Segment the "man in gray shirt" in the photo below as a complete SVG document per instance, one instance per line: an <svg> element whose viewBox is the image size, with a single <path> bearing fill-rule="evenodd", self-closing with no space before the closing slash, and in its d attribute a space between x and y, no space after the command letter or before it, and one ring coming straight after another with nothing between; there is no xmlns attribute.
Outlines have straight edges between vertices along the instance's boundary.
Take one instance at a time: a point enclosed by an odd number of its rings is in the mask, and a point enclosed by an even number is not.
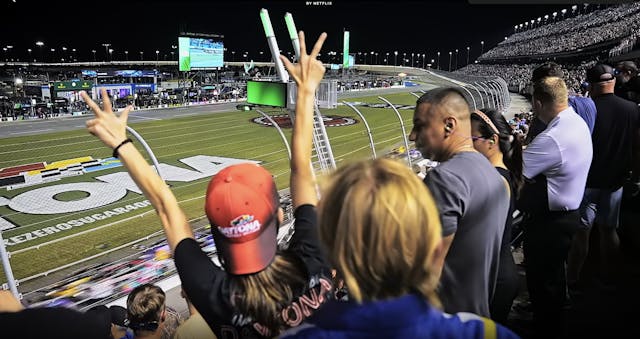
<svg viewBox="0 0 640 339"><path fill-rule="evenodd" d="M438 166L428 172L424 181L436 200L442 224L444 259L441 278L438 292L446 313L469 312L489 317L489 301L493 294L498 270L500 247L510 199L506 183L487 159L474 149L471 137L470 109L463 93L455 88L437 88L426 93L417 101L410 138L425 158L440 162Z"/></svg>

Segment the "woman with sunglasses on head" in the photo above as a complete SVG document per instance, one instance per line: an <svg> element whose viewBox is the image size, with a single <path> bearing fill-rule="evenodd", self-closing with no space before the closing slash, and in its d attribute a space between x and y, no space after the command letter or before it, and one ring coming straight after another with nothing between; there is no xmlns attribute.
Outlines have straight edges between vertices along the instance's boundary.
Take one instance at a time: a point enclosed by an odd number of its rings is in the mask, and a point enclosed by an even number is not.
<svg viewBox="0 0 640 339"><path fill-rule="evenodd" d="M514 333L493 321L470 313L444 314L437 292L444 254L440 217L435 200L427 187L410 168L403 163L391 159L379 158L372 160L363 160L344 164L328 177L318 207L319 222L318 227L319 237L338 276L343 279L349 294L347 300L331 300L304 323L283 333L281 338L510 338L518 338ZM307 112L306 120L310 126L311 113Z"/></svg>
<svg viewBox="0 0 640 339"><path fill-rule="evenodd" d="M297 82L296 116L292 136L290 188L295 220L295 231L285 251L277 247L277 231L284 218L275 182L271 174L263 167L250 163L234 164L223 169L214 176L207 187L205 208L222 268L215 265L195 239L190 225L171 190L148 164L126 136L126 122L131 107L126 108L118 117L113 113L110 101L103 89L104 107L100 107L82 91L82 97L95 114L95 118L87 122L88 130L114 151L113 157L119 157L134 181L153 205L161 220L185 292L218 338L268 338L277 336L281 331L298 325L326 302L332 293L331 270L320 245L316 232L316 213L317 193L311 166L312 122L316 91L325 72L325 67L317 58L327 34L322 34L308 55L303 32L299 32L300 56L298 63L292 64L281 56L291 76Z"/></svg>
<svg viewBox="0 0 640 339"><path fill-rule="evenodd" d="M502 240L498 276L494 295L490 302L490 308L491 318L500 323L506 324L513 301L518 293L519 279L511 250L512 226L515 203L519 190L523 183L522 145L520 139L516 136L504 117L500 112L490 109L483 109L472 112L471 116L472 136L474 148L486 157L503 177L508 185L511 193L511 200Z"/></svg>

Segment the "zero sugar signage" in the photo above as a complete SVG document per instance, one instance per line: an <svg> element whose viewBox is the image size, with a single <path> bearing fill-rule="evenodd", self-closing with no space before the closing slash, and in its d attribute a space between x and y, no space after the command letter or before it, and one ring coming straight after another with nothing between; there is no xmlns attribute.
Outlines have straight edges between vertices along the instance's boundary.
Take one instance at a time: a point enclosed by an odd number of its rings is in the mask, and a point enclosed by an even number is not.
<svg viewBox="0 0 640 339"><path fill-rule="evenodd" d="M33 185L33 188L9 198L0 190L0 231L7 234L4 239L7 246L11 246L92 223L152 205L148 200L134 202L123 200L129 192L142 195L141 191L127 172L116 172L94 177L86 181L42 186L43 181ZM160 163L159 170L164 180L168 182L188 182L211 177L227 166L239 163L260 163L257 161L202 155L198 155L178 160L190 168L186 168ZM41 224L43 226L15 235L22 225L13 222L11 216L18 214L55 216L57 221ZM68 175L74 170L77 175L89 173L90 167L84 167L73 164L53 169L29 170L13 176L34 177L40 180L54 171ZM69 200L60 199L61 195L80 192L80 198ZM69 219L61 220L59 216L69 214ZM21 185L29 184L28 180L22 179ZM78 216L78 212L88 211L86 215ZM113 162L108 166L113 167ZM11 192L7 186L7 192Z"/></svg>

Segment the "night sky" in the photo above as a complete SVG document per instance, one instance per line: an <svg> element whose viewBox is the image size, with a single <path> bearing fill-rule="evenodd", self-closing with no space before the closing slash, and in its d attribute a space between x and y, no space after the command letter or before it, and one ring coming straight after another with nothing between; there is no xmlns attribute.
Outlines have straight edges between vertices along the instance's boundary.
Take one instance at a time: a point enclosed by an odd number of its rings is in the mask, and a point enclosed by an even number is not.
<svg viewBox="0 0 640 339"><path fill-rule="evenodd" d="M129 51L129 59L138 61L142 50L146 60L155 60L155 50L160 50L160 61L166 55L170 56L172 45L176 45L179 30L224 35L224 42L227 49L226 60L232 60L231 51L235 51L235 61L241 61L243 52L249 52L249 59L260 61L259 51L269 52L259 15L260 8L265 8L269 11L280 49L287 51L292 50L284 21L284 13L291 12L298 30L304 30L309 40L315 40L323 30L329 34L323 52L334 51L341 52L343 28L351 32L351 52L366 51L410 53L426 53L428 59L436 58L436 51L442 52L441 62L447 62L448 52L459 48L459 64L466 62L466 46L470 46L470 59L474 60L479 55L483 39L485 52L514 31L512 26L572 6L568 5L471 5L465 1L342 1L338 0L324 1L332 5L306 5L307 1L238 1L222 0L142 1L138 0L118 1L64 1L2 0L0 42L1 47L12 46L8 58L28 59L27 48L33 49L32 58L39 58L40 48L34 43L41 40L45 45L42 49L48 59L51 47L59 54L63 46L70 50L76 47L78 60L93 61L92 49L97 50L97 61L104 60L106 53L102 43L110 43L114 53L113 60L124 60L124 50Z"/></svg>

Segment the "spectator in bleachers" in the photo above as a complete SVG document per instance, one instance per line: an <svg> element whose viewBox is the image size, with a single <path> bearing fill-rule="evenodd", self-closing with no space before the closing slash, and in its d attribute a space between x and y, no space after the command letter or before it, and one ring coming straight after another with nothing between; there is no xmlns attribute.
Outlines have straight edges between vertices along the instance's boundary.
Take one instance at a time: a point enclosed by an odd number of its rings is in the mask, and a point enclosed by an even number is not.
<svg viewBox="0 0 640 339"><path fill-rule="evenodd" d="M631 172L636 183L640 177L640 168L633 168L634 157L638 157L638 146L640 146L640 111L637 105L614 94L616 79L613 68L604 64L598 64L587 71L587 80L590 84L590 91L598 111L598 116L592 136L593 154L583 200L580 209L581 229L577 232L572 244L567 277L571 288L577 289L582 267L589 251L589 237L591 229L596 223L599 233L601 279L610 284L614 281L617 267L619 267L619 240L617 231L624 184Z"/></svg>
<svg viewBox="0 0 640 339"><path fill-rule="evenodd" d="M533 309L534 328L537 334L546 338L562 337L564 333L564 311L568 301L566 293L567 289L565 264L572 238L578 226L578 210L583 194L592 154L591 141L589 130L584 120L579 117L568 104L567 88L561 77L546 77L534 83L533 101L532 105L534 114L548 126L528 145L523 154L523 173L526 182L522 190L517 208L526 214L522 227L525 231L524 249L527 286Z"/></svg>
<svg viewBox="0 0 640 339"><path fill-rule="evenodd" d="M342 166L330 178L319 205L319 234L331 261L343 277L349 291L349 302L332 300L304 324L284 333L282 338L514 338L516 334L490 320L469 313L446 315L440 311L436 289L441 268L439 263L444 255L438 211L433 197L419 179L406 165L390 159L379 159L361 161ZM312 111L304 117L311 130Z"/></svg>
<svg viewBox="0 0 640 339"><path fill-rule="evenodd" d="M93 307L86 311L87 314L93 314L102 319L107 325L107 336L112 339L133 339L133 332L130 331L127 326L127 311L124 307L115 305L110 307L103 305L99 305Z"/></svg>
<svg viewBox="0 0 640 339"><path fill-rule="evenodd" d="M165 328L167 319L165 302L166 298L164 291L158 286L151 284L143 284L133 289L129 294L127 298L127 326L133 330L134 335L134 339L150 338L161 339Z"/></svg>
<svg viewBox="0 0 640 339"><path fill-rule="evenodd" d="M440 215L443 239L444 262L437 263L443 270L438 292L446 313L469 312L490 317L489 302L494 294L499 265L500 249L509 203L508 191L501 177L488 160L474 149L471 137L470 109L463 93L458 89L450 87L430 90L417 100L410 137L425 159L437 160L440 164L428 172L424 181L434 196Z"/></svg>
<svg viewBox="0 0 640 339"><path fill-rule="evenodd" d="M110 339L109 324L104 321L102 317L63 307L43 307L25 308L17 298L8 290L0 290L0 327L7 336L12 335L18 338L51 338L51 337L84 339L89 338L99 338Z"/></svg>
<svg viewBox="0 0 640 339"><path fill-rule="evenodd" d="M519 291L519 277L511 249L513 215L517 195L523 183L522 172L522 146L519 139L515 137L513 131L502 114L496 110L486 109L472 112L471 117L473 146L488 159L509 186L510 200L509 208L504 228L500 250L500 261L494 297L490 301L490 308L491 318L500 324L506 324L513 302Z"/></svg>
<svg viewBox="0 0 640 339"><path fill-rule="evenodd" d="M95 113L95 118L87 122L88 130L114 151L114 156L120 158L134 180L154 206L162 222L185 291L218 338L235 338L240 336L275 337L284 329L296 326L323 304L332 294L330 269L316 236L316 194L313 173L309 165L311 150L311 128L305 125L311 120L296 118L293 130L290 186L295 219L295 232L286 250L278 251L276 235L283 216L275 183L270 173L260 166L252 164L232 165L219 172L211 181L207 190L205 207L223 269L215 265L194 239L193 232L173 193L148 164L126 136L126 122L131 107L127 107L119 117L113 114L110 101L106 99L102 109L83 92L82 97ZM285 62L292 78L298 83L296 117L313 111L314 96L325 70L322 64L316 58L327 34L321 34L311 53L307 56L304 35L300 33L301 55L300 62L295 65Z"/></svg>
<svg viewBox="0 0 640 339"><path fill-rule="evenodd" d="M597 115L597 112L595 104L591 98L574 95L569 95L568 99L568 103L573 109L585 122L589 129L592 134ZM549 62L539 66L532 71L531 83L536 83L547 77L558 77L564 79L565 75L560 65L553 62ZM526 144L530 143L533 139L548 126L539 117L533 119L532 124L526 139Z"/></svg>
<svg viewBox="0 0 640 339"><path fill-rule="evenodd" d="M627 83L628 93L627 91L628 99L631 101L635 102L636 104L640 104L640 76L636 76L629 80Z"/></svg>
<svg viewBox="0 0 640 339"><path fill-rule="evenodd" d="M615 95L625 99L630 100L629 93L631 90L629 87L629 81L633 78L638 76L638 68L634 61L623 61L618 63L615 68L615 72L617 73L615 87L614 91Z"/></svg>

